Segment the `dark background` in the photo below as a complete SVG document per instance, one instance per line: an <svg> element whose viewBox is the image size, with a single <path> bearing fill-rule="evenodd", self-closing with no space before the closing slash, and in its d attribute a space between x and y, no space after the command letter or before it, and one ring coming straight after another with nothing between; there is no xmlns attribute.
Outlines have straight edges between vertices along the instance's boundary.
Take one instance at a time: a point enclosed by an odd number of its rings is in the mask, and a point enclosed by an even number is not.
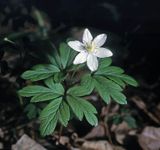
<svg viewBox="0 0 160 150"><path fill-rule="evenodd" d="M160 92L159 56L160 46L160 2L157 0L148 1L150 0L0 0L0 12L4 14L5 18L0 17L0 39L4 38L7 34L19 32L25 20L36 24L35 20L28 15L21 15L21 8L25 8L30 12L33 6L34 7L46 13L51 24L51 29L61 28L55 34L53 39L60 41L71 35L70 31L75 28L81 29L88 28L96 34L104 33L108 33L108 45L113 51L113 63L117 66L122 67L126 72L128 74L134 77L140 84L138 88L128 90L126 95L137 96L141 97L148 107L150 111L154 112L156 105L159 104ZM22 107L20 109L18 98L16 94L17 89L23 87L24 80L20 79L20 74L27 69L31 67L33 61L31 57L27 58L22 63L14 50L11 54L12 58L14 56L13 60L2 58L7 46L0 43L0 118L0 127L8 127L7 135L8 134L15 138L15 133L10 127L16 128L20 123L25 124L26 122L25 114ZM38 40L38 45L34 43L30 44L26 39L20 40L20 44L30 51L37 49L36 54L39 54L40 43ZM10 139L5 141L0 138L6 144L6 148L10 144L15 143L17 139L12 141ZM6 29L11 18L14 21L12 29ZM145 123L157 126L158 125L144 118L144 127ZM8 78L2 76L5 71L9 72L10 74ZM11 69L7 69L7 63L10 65ZM129 103L134 111L135 107L130 103ZM22 47L16 47L19 51ZM26 62L30 61L30 67ZM12 11L8 12L7 7ZM83 128L83 132L88 129ZM20 118L17 122L16 118ZM15 118L10 121L10 118ZM26 131L29 131L28 127Z"/></svg>
<svg viewBox="0 0 160 150"><path fill-rule="evenodd" d="M62 23L63 23L69 28L76 26L81 27L95 28L112 32L119 35L123 40L127 42L131 42L129 49L129 58L125 64L126 66L128 63L133 64L137 64L137 69L132 71L138 72L140 75L144 74L143 78L147 79L149 83L156 82L159 78L159 71L158 62L159 58L158 56L160 48L160 2L157 0L152 1L144 0L134 0L130 1L126 0L115 1L111 0L60 0L57 1L53 0L47 0L45 1L41 0L37 0L34 4L40 9L45 11L49 16L53 25L53 26L57 26ZM25 2L29 5L29 1Z"/></svg>

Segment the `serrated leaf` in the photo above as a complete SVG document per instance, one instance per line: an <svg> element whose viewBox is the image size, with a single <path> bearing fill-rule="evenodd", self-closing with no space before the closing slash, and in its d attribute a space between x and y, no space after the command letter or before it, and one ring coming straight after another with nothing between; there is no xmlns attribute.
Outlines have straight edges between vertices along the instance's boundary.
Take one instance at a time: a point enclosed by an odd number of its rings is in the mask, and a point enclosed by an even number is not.
<svg viewBox="0 0 160 150"><path fill-rule="evenodd" d="M109 103L111 99L109 94L106 90L103 84L102 84L95 80L94 83L96 89L101 97L105 102L105 103L109 104Z"/></svg>
<svg viewBox="0 0 160 150"><path fill-rule="evenodd" d="M123 93L116 91L118 92L112 92L111 95L112 99L113 97L113 100L120 104L127 104L126 97Z"/></svg>
<svg viewBox="0 0 160 150"><path fill-rule="evenodd" d="M52 78L48 78L50 79L45 80L45 84L51 89L52 89L53 93L61 95L65 94L64 93L64 89L61 83L54 83L53 79Z"/></svg>
<svg viewBox="0 0 160 150"><path fill-rule="evenodd" d="M24 79L29 80L36 81L44 79L49 77L53 75L53 73L52 72L48 73L50 72L47 73L39 72L32 70L27 70L29 71L25 71L22 75L21 77Z"/></svg>
<svg viewBox="0 0 160 150"><path fill-rule="evenodd" d="M85 117L89 124L93 126L97 126L98 124L98 120L96 116L94 115L96 114L90 113L90 112L86 110L85 112L84 110L84 113Z"/></svg>
<svg viewBox="0 0 160 150"><path fill-rule="evenodd" d="M56 62L55 58L53 56L49 55L46 57L50 60L48 61L55 66L59 67L57 63Z"/></svg>
<svg viewBox="0 0 160 150"><path fill-rule="evenodd" d="M29 80L36 81L40 80L45 79L51 76L56 72L59 72L60 71L56 66L52 65L37 65L33 67L33 70L29 70L24 72L21 76L23 79Z"/></svg>
<svg viewBox="0 0 160 150"><path fill-rule="evenodd" d="M97 126L98 125L98 121L96 116L95 115L97 112L95 108L94 106L93 108L93 105L87 101L82 99L79 101L81 101L81 105L82 105L85 117L89 124L91 124L93 126Z"/></svg>
<svg viewBox="0 0 160 150"><path fill-rule="evenodd" d="M41 124L40 127L41 135L43 136L51 134L55 129L56 126L58 121L58 112L62 102L62 98L58 98L54 100L45 107L42 111L40 115L40 120Z"/></svg>
<svg viewBox="0 0 160 150"><path fill-rule="evenodd" d="M42 93L38 95L36 95L31 98L31 102L40 102L44 101L53 100L56 98L60 97L60 94L55 93L53 92L50 92L46 93Z"/></svg>
<svg viewBox="0 0 160 150"><path fill-rule="evenodd" d="M113 72L107 73L105 72L104 76L112 80L118 84L123 87L125 86L125 83L136 87L138 86L138 83L135 79L128 75L120 73L120 71L118 72Z"/></svg>
<svg viewBox="0 0 160 150"><path fill-rule="evenodd" d="M63 101L60 107L59 112L59 119L61 123L62 124L66 127L68 123L68 122L70 119L70 111L69 107L67 103Z"/></svg>
<svg viewBox="0 0 160 150"><path fill-rule="evenodd" d="M95 72L95 74L106 75L119 74L121 74L125 71L119 67L114 66L110 66L105 68L100 68L99 70Z"/></svg>
<svg viewBox="0 0 160 150"><path fill-rule="evenodd" d="M111 58L102 58L104 59L100 59L100 61L99 66L97 71L103 70L105 68L109 66L112 62Z"/></svg>
<svg viewBox="0 0 160 150"><path fill-rule="evenodd" d="M65 74L64 76L63 72L59 72L59 73L54 74L54 81L58 83L64 81L67 75Z"/></svg>
<svg viewBox="0 0 160 150"><path fill-rule="evenodd" d="M73 111L75 115L76 115L79 120L82 120L84 115L82 110L81 107L80 105L79 107L79 104L76 99L70 96L67 96L67 101L69 105Z"/></svg>
<svg viewBox="0 0 160 150"><path fill-rule="evenodd" d="M124 88L125 87L125 83L123 82L124 81L119 78L114 76L106 76L107 78L113 81Z"/></svg>
<svg viewBox="0 0 160 150"><path fill-rule="evenodd" d="M60 56L62 65L64 69L66 68L68 61L70 57L70 52L71 50L69 46L65 43L61 43L60 46L59 50L60 52Z"/></svg>
<svg viewBox="0 0 160 150"><path fill-rule="evenodd" d="M125 104L127 103L126 101L126 97L121 93L122 89L119 85L115 83L110 80L106 79L105 77L99 76L94 76L95 81L94 82L96 88L98 92L104 101L108 104L110 101L110 97L112 97L112 99L121 104Z"/></svg>
<svg viewBox="0 0 160 150"><path fill-rule="evenodd" d="M63 86L59 83L55 83L47 82L49 84L49 88L41 86L36 86L38 85L24 87L23 89L19 90L19 94L22 96L28 97L33 96L31 100L31 102L39 102L43 101L52 100L63 95L64 94L64 90Z"/></svg>
<svg viewBox="0 0 160 150"><path fill-rule="evenodd" d="M75 97L77 101L79 101L80 102L82 107L83 107L84 110L91 112L95 114L97 113L97 110L96 109L91 103L84 99L79 97Z"/></svg>
<svg viewBox="0 0 160 150"><path fill-rule="evenodd" d="M138 85L138 83L135 79L128 75L124 74L120 75L117 76L120 78L126 83L133 86L137 87Z"/></svg>
<svg viewBox="0 0 160 150"><path fill-rule="evenodd" d="M33 85L34 86L29 86L25 87L18 91L18 92L21 96L28 97L34 96L40 94L45 93L52 92L52 90L43 86Z"/></svg>
<svg viewBox="0 0 160 150"><path fill-rule="evenodd" d="M59 55L58 52L58 51L55 46L51 41L50 44L50 45L53 50L53 57L58 67L58 68L62 68L61 60Z"/></svg>
<svg viewBox="0 0 160 150"><path fill-rule="evenodd" d="M67 92L68 93L75 96L83 96L88 95L93 91L94 87L94 83L92 82L94 82L91 76L89 75L91 74L88 74L86 75L82 78L81 85L77 86L75 86L69 89Z"/></svg>
<svg viewBox="0 0 160 150"><path fill-rule="evenodd" d="M97 117L95 115L97 112L94 106L90 103L84 99L77 97L72 96L68 96L67 99L67 101L75 114L80 120L83 118L84 115L89 124L94 125L96 126L98 123Z"/></svg>
<svg viewBox="0 0 160 150"><path fill-rule="evenodd" d="M45 85L49 87L51 90L52 88L53 87L55 83L53 77L51 77L45 80L44 81Z"/></svg>
<svg viewBox="0 0 160 150"><path fill-rule="evenodd" d="M76 66L71 64L73 64L74 57L75 58L77 54L77 52L72 50L71 49L69 59L67 65L70 66L72 65L74 67ZM81 67L79 66L83 66L83 64L79 64L78 66Z"/></svg>

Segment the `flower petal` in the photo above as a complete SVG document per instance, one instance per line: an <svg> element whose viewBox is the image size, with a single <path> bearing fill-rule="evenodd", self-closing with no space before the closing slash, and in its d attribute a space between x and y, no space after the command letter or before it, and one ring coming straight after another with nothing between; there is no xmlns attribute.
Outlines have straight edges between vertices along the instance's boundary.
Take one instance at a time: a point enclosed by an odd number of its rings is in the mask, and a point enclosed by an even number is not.
<svg viewBox="0 0 160 150"><path fill-rule="evenodd" d="M96 71L98 68L98 61L96 56L89 54L87 58L87 64L88 68L92 71Z"/></svg>
<svg viewBox="0 0 160 150"><path fill-rule="evenodd" d="M107 35L105 34L101 34L97 36L96 36L93 41L96 47L101 47L105 42L107 38Z"/></svg>
<svg viewBox="0 0 160 150"><path fill-rule="evenodd" d="M80 52L75 58L73 64L80 64L86 62L88 54L87 52Z"/></svg>
<svg viewBox="0 0 160 150"><path fill-rule="evenodd" d="M90 44L93 38L89 30L86 28L84 31L83 35L83 39L82 40L84 44L90 43L88 44Z"/></svg>
<svg viewBox="0 0 160 150"><path fill-rule="evenodd" d="M102 48L103 47L96 49L94 53L93 54L98 57L101 58L110 57L114 54L109 50L110 49Z"/></svg>
<svg viewBox="0 0 160 150"><path fill-rule="evenodd" d="M85 50L84 45L84 44L78 41L69 41L68 44L70 47L76 51L80 52Z"/></svg>

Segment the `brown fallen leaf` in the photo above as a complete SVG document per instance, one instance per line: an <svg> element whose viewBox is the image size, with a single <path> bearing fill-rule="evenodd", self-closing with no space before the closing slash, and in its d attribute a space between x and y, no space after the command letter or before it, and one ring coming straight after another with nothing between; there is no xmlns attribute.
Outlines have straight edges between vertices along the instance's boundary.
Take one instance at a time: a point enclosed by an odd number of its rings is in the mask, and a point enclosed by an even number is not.
<svg viewBox="0 0 160 150"><path fill-rule="evenodd" d="M12 150L45 150L47 149L43 147L28 136L29 135L24 134L17 142L16 144L12 145Z"/></svg>
<svg viewBox="0 0 160 150"><path fill-rule="evenodd" d="M90 139L99 137L103 137L106 136L107 132L106 134L106 128L103 122L101 122L97 125L99 126L94 127L84 138L85 139Z"/></svg>
<svg viewBox="0 0 160 150"><path fill-rule="evenodd" d="M119 146L113 146L114 148L114 150L125 150L123 147Z"/></svg>
<svg viewBox="0 0 160 150"><path fill-rule="evenodd" d="M66 136L61 136L59 140L59 143L63 145L65 145L69 144L69 138Z"/></svg>
<svg viewBox="0 0 160 150"><path fill-rule="evenodd" d="M124 144L124 139L125 139L127 135L132 135L132 136L136 135L137 130L135 129L131 129L125 121L123 121L123 122L117 125L113 124L111 128L111 131L115 133L115 136L118 143L123 144Z"/></svg>
<svg viewBox="0 0 160 150"><path fill-rule="evenodd" d="M145 127L143 131L138 137L138 141L140 145L143 149L144 150L160 150L160 128L150 127Z"/></svg>
<svg viewBox="0 0 160 150"><path fill-rule="evenodd" d="M112 146L109 142L105 141L87 141L83 143L81 150L114 150Z"/></svg>
<svg viewBox="0 0 160 150"><path fill-rule="evenodd" d="M84 142L81 148L81 150L125 150L125 149L119 146L112 145L107 141L87 141L85 142Z"/></svg>

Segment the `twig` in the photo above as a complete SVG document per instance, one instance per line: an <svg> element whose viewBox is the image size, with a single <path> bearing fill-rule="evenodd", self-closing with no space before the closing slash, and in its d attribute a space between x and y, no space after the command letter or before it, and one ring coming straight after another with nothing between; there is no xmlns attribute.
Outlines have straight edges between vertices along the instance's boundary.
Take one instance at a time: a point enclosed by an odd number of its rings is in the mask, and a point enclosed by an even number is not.
<svg viewBox="0 0 160 150"><path fill-rule="evenodd" d="M143 110L144 113L152 120L158 124L160 124L160 120L156 117L154 116L156 115L154 115L150 112L147 110L147 106L146 105L140 97L136 96L134 97L131 98L131 99L136 105L139 109Z"/></svg>
<svg viewBox="0 0 160 150"><path fill-rule="evenodd" d="M106 131L105 133L109 136L108 137L110 144L112 144L113 146L113 144L112 140L111 135L108 124L108 118L106 121L104 118L104 122ZM108 114L110 110L111 102L107 105L107 109L106 114Z"/></svg>
<svg viewBox="0 0 160 150"><path fill-rule="evenodd" d="M63 125L60 125L60 127L58 137L58 143L60 143L60 139L62 134L63 129Z"/></svg>

